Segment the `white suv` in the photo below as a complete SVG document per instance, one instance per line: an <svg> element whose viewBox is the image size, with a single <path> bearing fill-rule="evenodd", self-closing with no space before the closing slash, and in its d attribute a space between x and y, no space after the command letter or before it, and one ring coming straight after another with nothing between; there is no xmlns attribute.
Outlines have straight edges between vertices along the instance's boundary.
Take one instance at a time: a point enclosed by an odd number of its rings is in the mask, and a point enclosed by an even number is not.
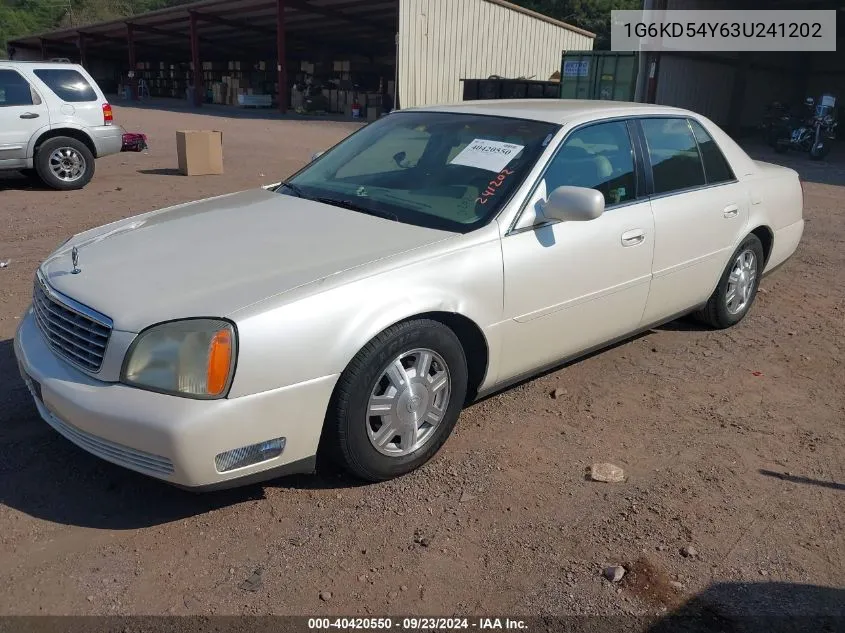
<svg viewBox="0 0 845 633"><path fill-rule="evenodd" d="M80 65L64 63L0 61L0 170L16 170L35 174L49 187L64 190L80 189L90 181L94 173L94 159L118 152L122 149L122 128L114 124L112 110L97 84Z"/></svg>

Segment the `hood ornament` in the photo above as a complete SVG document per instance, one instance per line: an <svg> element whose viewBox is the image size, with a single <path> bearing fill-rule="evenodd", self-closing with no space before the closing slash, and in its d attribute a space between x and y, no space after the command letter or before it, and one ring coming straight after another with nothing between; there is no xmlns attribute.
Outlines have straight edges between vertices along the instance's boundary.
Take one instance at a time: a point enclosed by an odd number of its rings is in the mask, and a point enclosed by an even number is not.
<svg viewBox="0 0 845 633"><path fill-rule="evenodd" d="M73 268L71 272L73 274L77 274L81 272L81 270L78 266L79 256L78 247L74 246L71 251L71 257Z"/></svg>

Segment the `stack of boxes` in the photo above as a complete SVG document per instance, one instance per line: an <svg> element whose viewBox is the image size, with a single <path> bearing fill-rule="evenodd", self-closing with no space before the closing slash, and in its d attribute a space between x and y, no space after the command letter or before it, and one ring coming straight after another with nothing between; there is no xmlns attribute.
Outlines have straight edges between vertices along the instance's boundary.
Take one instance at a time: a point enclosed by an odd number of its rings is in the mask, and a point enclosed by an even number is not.
<svg viewBox="0 0 845 633"><path fill-rule="evenodd" d="M268 70L273 64L263 61L257 62L251 67L239 61L230 61L226 64L207 62L203 62L204 82L207 90L211 91L211 101L216 104L235 105L246 101L250 105L270 105L269 98L261 99L243 100L242 96L262 95L270 98L270 93L275 91L277 85Z"/></svg>
<svg viewBox="0 0 845 633"><path fill-rule="evenodd" d="M299 67L289 67L289 75L300 86L307 83L323 87L311 89L310 95L320 94L320 110L332 113L342 113L351 118L354 102L360 106L360 118L374 120L382 114L382 90L362 90L360 86L366 85L371 88L379 84L389 96L395 95L394 80L385 81L385 77L376 71L372 63L364 60L339 60L331 62L300 62ZM270 106L274 95L278 94L276 62L260 61L254 63L237 61L219 62L204 61L202 65L203 100L222 105ZM136 68L136 78L145 79L151 96L186 98L193 81L192 63L139 62ZM294 110L304 108L306 98L301 90L295 88L290 91L290 107Z"/></svg>
<svg viewBox="0 0 845 633"><path fill-rule="evenodd" d="M328 64L305 62L300 63L300 75L307 76L330 77L320 83L324 86L321 90L327 104L328 112L335 113L342 113L351 118L353 114L353 104L357 103L360 107L360 117L375 121L382 113L382 94L378 91L364 91L354 88L354 78L364 73L373 75L373 68L371 63L346 60L338 60ZM295 110L302 107L305 97L300 90L292 90L290 107ZM395 95L395 82L391 80L385 83L385 90L390 95Z"/></svg>

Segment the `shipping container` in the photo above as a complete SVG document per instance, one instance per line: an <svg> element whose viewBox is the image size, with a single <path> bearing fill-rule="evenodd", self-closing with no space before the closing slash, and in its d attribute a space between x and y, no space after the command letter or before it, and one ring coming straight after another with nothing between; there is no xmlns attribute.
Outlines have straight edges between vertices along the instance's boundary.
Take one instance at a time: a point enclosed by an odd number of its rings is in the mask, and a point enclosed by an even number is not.
<svg viewBox="0 0 845 633"><path fill-rule="evenodd" d="M484 78L493 76L547 80L558 70L562 51L569 49L592 50L594 36L588 32L501 0L399 0L398 62L399 66L399 105L403 108L439 103L460 101L465 87L461 83L461 78Z"/></svg>
<svg viewBox="0 0 845 633"><path fill-rule="evenodd" d="M595 51L565 51L561 62L560 99L582 99L628 101L634 101L637 72L637 54L633 52Z"/></svg>

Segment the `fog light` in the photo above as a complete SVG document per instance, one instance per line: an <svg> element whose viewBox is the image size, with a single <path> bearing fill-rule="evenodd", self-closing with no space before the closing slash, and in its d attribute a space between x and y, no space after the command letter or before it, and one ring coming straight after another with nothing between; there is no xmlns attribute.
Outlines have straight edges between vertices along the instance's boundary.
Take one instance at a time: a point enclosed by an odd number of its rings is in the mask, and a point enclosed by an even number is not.
<svg viewBox="0 0 845 633"><path fill-rule="evenodd" d="M276 438L256 444L235 449L218 454L215 458L216 470L221 473L263 462L275 458L282 454L286 442L285 438Z"/></svg>

